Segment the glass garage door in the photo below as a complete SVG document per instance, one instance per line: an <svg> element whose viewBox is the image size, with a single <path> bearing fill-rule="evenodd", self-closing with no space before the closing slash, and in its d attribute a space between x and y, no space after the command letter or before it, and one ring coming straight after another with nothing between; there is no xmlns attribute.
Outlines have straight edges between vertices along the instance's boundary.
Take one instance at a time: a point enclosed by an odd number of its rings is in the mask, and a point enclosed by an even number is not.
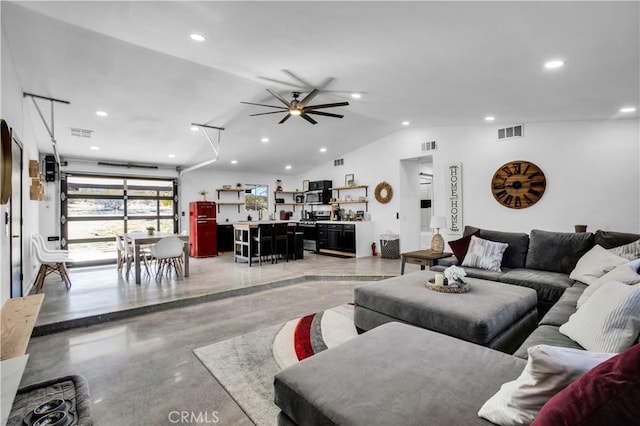
<svg viewBox="0 0 640 426"><path fill-rule="evenodd" d="M172 179L163 180L142 178L65 175L61 181L61 216L60 221L62 230L61 246L69 251L76 264L100 264L114 262L116 257L115 235L121 232L144 231L148 225L163 232L178 232L177 181Z"/></svg>

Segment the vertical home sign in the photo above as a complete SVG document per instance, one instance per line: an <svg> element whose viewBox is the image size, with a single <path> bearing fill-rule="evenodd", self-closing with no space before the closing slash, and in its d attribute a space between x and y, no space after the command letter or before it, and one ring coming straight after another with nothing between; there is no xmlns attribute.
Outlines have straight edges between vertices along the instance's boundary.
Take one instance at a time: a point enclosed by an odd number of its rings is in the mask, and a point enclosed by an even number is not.
<svg viewBox="0 0 640 426"><path fill-rule="evenodd" d="M449 232L453 234L461 234L463 227L462 191L462 174L461 163L457 162L458 163L451 163L448 168L447 181L447 193L448 201L447 212L448 216Z"/></svg>

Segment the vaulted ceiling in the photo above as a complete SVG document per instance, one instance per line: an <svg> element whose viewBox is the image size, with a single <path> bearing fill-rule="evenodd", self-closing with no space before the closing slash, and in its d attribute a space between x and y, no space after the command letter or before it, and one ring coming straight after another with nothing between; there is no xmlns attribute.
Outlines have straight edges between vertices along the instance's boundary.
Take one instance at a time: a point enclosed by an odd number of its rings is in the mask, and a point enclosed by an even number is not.
<svg viewBox="0 0 640 426"><path fill-rule="evenodd" d="M56 134L60 156L188 167L213 157L206 135L189 129L192 122L220 127L221 154L213 169L285 174L298 174L403 128L402 121L409 121L411 127L484 125L638 117L638 112L622 115L619 108L640 105L640 35L639 2L218 2L86 1L2 2L2 31L14 65L23 91L70 101L70 105L55 106ZM350 102L349 106L326 110L346 115L343 119L316 116L317 126L296 117L278 125L284 114L249 116L271 109L239 103L243 101L282 105L264 90L270 88L290 100L292 91L321 86L333 78L312 103ZM32 126L42 152L51 152L51 142L35 111ZM545 70L544 61L559 58L566 62L561 69ZM71 136L70 128L92 129L91 139ZM206 36L204 43L190 40L192 32ZM484 122L487 115L496 116L494 123ZM108 117L97 117L97 110L107 111ZM359 100L350 97L354 91L362 95ZM215 143L219 132L209 131ZM35 108L26 99L23 108Z"/></svg>

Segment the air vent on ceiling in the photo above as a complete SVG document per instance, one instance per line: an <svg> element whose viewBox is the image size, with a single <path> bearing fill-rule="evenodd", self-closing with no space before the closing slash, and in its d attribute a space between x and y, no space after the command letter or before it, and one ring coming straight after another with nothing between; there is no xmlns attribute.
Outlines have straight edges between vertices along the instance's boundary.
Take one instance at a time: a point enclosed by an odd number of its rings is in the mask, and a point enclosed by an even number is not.
<svg viewBox="0 0 640 426"><path fill-rule="evenodd" d="M523 124L518 124L520 125L515 125L511 127L502 128L498 129L498 138L499 140L503 139L507 139L523 137Z"/></svg>
<svg viewBox="0 0 640 426"><path fill-rule="evenodd" d="M344 159L335 159L334 162L334 166L340 166L344 165Z"/></svg>
<svg viewBox="0 0 640 426"><path fill-rule="evenodd" d="M92 134L92 130L76 128L70 128L71 134L72 136L90 138Z"/></svg>
<svg viewBox="0 0 640 426"><path fill-rule="evenodd" d="M424 142L422 142L421 147L421 151L424 152L433 151L437 149L437 144L435 140L434 141Z"/></svg>
<svg viewBox="0 0 640 426"><path fill-rule="evenodd" d="M158 166L154 165L146 164L124 163L106 162L98 162L98 165L105 166L121 167L132 168L156 169L158 169Z"/></svg>

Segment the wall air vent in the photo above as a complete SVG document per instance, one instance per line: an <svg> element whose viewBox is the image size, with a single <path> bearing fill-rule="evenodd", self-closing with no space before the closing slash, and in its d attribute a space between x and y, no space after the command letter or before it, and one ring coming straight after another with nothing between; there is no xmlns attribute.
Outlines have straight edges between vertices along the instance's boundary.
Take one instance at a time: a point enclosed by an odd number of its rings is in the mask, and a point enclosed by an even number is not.
<svg viewBox="0 0 640 426"><path fill-rule="evenodd" d="M334 162L334 166L340 166L344 165L344 159L335 159Z"/></svg>
<svg viewBox="0 0 640 426"><path fill-rule="evenodd" d="M437 149L437 144L435 140L434 141L424 142L422 142L421 146L421 150L422 152L426 152L433 151Z"/></svg>
<svg viewBox="0 0 640 426"><path fill-rule="evenodd" d="M90 138L92 134L92 130L76 128L70 128L70 131L72 136Z"/></svg>
<svg viewBox="0 0 640 426"><path fill-rule="evenodd" d="M157 165L144 164L126 163L104 162L98 162L98 165L105 166L120 167L133 168L154 169L158 169Z"/></svg>
<svg viewBox="0 0 640 426"><path fill-rule="evenodd" d="M518 124L520 125L515 125L511 127L502 128L498 129L498 140L515 138L524 137L523 130L523 124Z"/></svg>

